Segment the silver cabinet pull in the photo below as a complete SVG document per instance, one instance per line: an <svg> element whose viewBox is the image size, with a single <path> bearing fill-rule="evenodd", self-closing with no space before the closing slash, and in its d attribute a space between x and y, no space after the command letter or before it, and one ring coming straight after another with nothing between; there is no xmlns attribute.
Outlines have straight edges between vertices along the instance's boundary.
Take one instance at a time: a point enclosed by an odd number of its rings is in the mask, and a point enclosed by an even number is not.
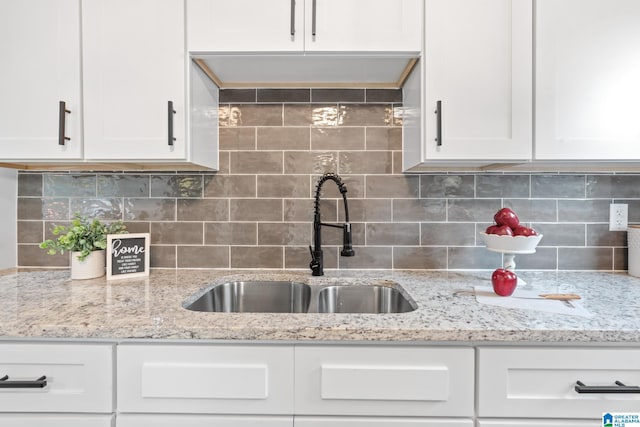
<svg viewBox="0 0 640 427"><path fill-rule="evenodd" d="M315 37L316 35L316 9L317 9L316 5L317 1L315 0L313 0L312 5L312 36Z"/></svg>
<svg viewBox="0 0 640 427"><path fill-rule="evenodd" d="M65 136L66 128L66 114L72 112L66 109L66 103L63 101L59 101L59 124L58 145L64 146L66 141L70 140L70 138Z"/></svg>
<svg viewBox="0 0 640 427"><path fill-rule="evenodd" d="M290 35L293 37L295 34L295 4L296 0L291 0L291 7L290 18L291 16L290 25Z"/></svg>
<svg viewBox="0 0 640 427"><path fill-rule="evenodd" d="M169 146L173 146L176 139L173 135L174 133L174 128L173 123L174 115L176 112L173 107L173 101L168 101L168 144Z"/></svg>
<svg viewBox="0 0 640 427"><path fill-rule="evenodd" d="M437 146L442 146L442 101L438 100L436 104L436 110L433 112L437 115L436 118L436 125L437 127L436 132L436 136L435 141L437 142Z"/></svg>

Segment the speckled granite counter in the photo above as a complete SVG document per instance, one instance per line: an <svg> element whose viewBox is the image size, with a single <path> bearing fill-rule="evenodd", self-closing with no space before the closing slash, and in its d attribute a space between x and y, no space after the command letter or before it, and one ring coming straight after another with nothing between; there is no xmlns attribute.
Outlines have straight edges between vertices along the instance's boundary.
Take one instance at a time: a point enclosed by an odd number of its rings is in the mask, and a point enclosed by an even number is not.
<svg viewBox="0 0 640 427"><path fill-rule="evenodd" d="M490 272L437 272L331 271L322 277L313 277L307 272L283 271L208 271L158 270L145 279L70 281L68 270L25 272L0 276L0 338L5 339L21 338L146 339L220 339L229 340L328 341L511 342L640 343L640 280L624 274L557 272L519 272L529 283L526 288L549 292L575 292L583 296L584 306L594 315L592 319L527 310L506 309L477 303L471 292L474 285L490 285ZM364 284L380 280L390 280L400 285L413 299L418 307L416 311L399 314L254 314L193 312L182 308L184 302L213 284L233 280L251 279L294 280L314 285L323 285L341 282Z"/></svg>

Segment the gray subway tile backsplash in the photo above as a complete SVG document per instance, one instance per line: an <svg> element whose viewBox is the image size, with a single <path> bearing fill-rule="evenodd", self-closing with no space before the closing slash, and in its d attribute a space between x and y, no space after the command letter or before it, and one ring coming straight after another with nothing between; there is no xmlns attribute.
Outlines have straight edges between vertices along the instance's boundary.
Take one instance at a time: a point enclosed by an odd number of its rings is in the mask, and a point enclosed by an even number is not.
<svg viewBox="0 0 640 427"><path fill-rule="evenodd" d="M530 175L524 175L494 174L488 175L480 174L476 176L476 192L475 196L479 198L528 198L530 194Z"/></svg>
<svg viewBox="0 0 640 427"><path fill-rule="evenodd" d="M97 197L150 197L150 180L148 175L109 174L107 175L97 175Z"/></svg>
<svg viewBox="0 0 640 427"><path fill-rule="evenodd" d="M422 175L420 181L420 198L473 198L475 195L475 175L471 174L435 174L433 175Z"/></svg>
<svg viewBox="0 0 640 427"><path fill-rule="evenodd" d="M566 198L585 198L586 194L585 181L585 175L576 175L543 174L539 175L533 175L531 179L531 198L553 198L557 199Z"/></svg>
<svg viewBox="0 0 640 427"><path fill-rule="evenodd" d="M398 115L402 92L366 89L244 90L221 90L220 123L220 170L216 172L51 172L21 171L18 176L18 264L22 267L68 267L69 256L48 256L37 244L52 235L51 230L57 224L68 224L75 211L107 220L123 219L131 232L151 232L151 266L159 268L224 268L308 269L312 229L314 196L317 179L324 172L338 172L346 183L356 256L352 258L338 257L343 235L341 229L323 228L325 269L494 269L502 265L503 255L485 250L479 235L492 221L494 212L504 206L513 208L524 222L545 234L535 254L517 256L517 269L568 270L626 270L626 232L608 232L609 203L616 202L629 204L629 223L640 223L640 173L606 173L590 174L562 173L438 172L418 174L401 174L402 120ZM342 202L338 187L329 182L322 187L321 215L323 222L345 221Z"/></svg>
<svg viewBox="0 0 640 427"><path fill-rule="evenodd" d="M365 89L312 89L311 94L311 102L317 103L318 102L356 102L360 103L365 102Z"/></svg>
<svg viewBox="0 0 640 427"><path fill-rule="evenodd" d="M22 173L18 182L18 197L42 197L43 193L43 174L39 173Z"/></svg>

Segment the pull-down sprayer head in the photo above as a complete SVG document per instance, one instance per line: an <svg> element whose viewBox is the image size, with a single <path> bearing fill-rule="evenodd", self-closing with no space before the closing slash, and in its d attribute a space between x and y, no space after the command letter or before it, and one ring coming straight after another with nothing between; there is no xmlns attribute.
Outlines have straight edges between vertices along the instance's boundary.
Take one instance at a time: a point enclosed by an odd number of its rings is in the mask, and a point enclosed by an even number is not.
<svg viewBox="0 0 640 427"><path fill-rule="evenodd" d="M343 229L343 246L340 252L341 256L349 257L355 255L352 245L351 225L349 222L349 216L347 199L346 195L347 189L338 175L331 173L325 173L319 180L316 188L314 206L314 248L310 246L310 250L312 259L310 265L313 276L319 276L323 275L323 255L321 245L321 227L326 226ZM322 223L320 217L320 211L319 207L321 186L328 180L332 180L336 183L343 198L343 202L345 214L345 223L341 225Z"/></svg>

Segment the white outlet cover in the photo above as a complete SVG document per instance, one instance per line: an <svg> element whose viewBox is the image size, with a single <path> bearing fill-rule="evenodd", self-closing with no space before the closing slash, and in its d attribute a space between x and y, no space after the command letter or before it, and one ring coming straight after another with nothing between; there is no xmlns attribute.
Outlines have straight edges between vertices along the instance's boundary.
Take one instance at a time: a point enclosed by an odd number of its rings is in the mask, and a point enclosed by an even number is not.
<svg viewBox="0 0 640 427"><path fill-rule="evenodd" d="M628 204L620 204L612 203L610 206L609 231L626 231L628 224Z"/></svg>

